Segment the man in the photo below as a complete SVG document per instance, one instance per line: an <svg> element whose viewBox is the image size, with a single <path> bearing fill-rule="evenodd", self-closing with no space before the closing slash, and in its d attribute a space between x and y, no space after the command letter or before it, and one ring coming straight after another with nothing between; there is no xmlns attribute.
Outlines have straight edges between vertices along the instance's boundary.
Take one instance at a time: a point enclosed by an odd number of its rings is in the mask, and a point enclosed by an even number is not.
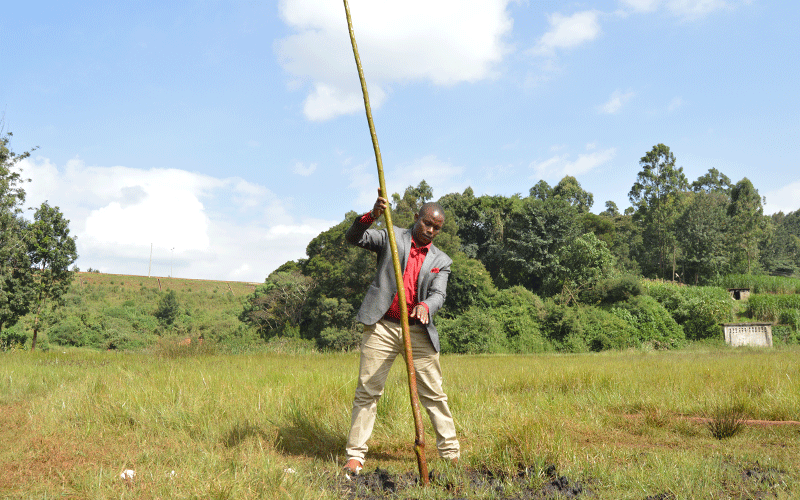
<svg viewBox="0 0 800 500"><path fill-rule="evenodd" d="M460 450L446 395L442 389L442 377L439 359L440 341L432 318L444 303L452 259L432 244L444 225L444 210L436 203L425 203L415 215L412 229L393 228L400 258L409 319L412 354L417 380L420 403L427 410L437 437L437 449L442 458L457 462ZM379 196L370 212L356 219L345 235L347 242L378 253L378 268L376 277L367 292L357 316L358 321L364 324L362 340L358 383L353 403L351 427L347 442L347 471L357 474L363 466L368 447L366 443L372 431L376 416L377 402L383 391L387 376L396 356L404 353L404 346L396 281L387 230L368 229L387 207L387 200Z"/></svg>

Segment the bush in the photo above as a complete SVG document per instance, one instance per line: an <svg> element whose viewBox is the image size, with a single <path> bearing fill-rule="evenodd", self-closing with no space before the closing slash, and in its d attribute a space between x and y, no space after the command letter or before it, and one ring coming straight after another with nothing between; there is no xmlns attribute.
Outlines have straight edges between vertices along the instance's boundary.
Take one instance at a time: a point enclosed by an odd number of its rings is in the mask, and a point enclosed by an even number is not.
<svg viewBox="0 0 800 500"><path fill-rule="evenodd" d="M788 325L776 325L772 327L773 341L774 344L778 344L791 345L800 344L800 332L799 330Z"/></svg>
<svg viewBox="0 0 800 500"><path fill-rule="evenodd" d="M48 340L52 343L68 346L83 346L83 334L84 326L78 318L73 317L69 317L50 327L47 331Z"/></svg>
<svg viewBox="0 0 800 500"><path fill-rule="evenodd" d="M472 307L487 307L489 303L494 297L497 291L489 273L481 262L475 259L469 259L463 253L458 252L453 257L452 271L448 280L447 293L447 300L439 315L454 318L463 313Z"/></svg>
<svg viewBox="0 0 800 500"><path fill-rule="evenodd" d="M472 307L455 319L445 318L439 318L436 322L440 337L442 352L447 353L455 353L470 354L507 352L506 339L502 325L492 314L481 307Z"/></svg>
<svg viewBox="0 0 800 500"><path fill-rule="evenodd" d="M350 328L327 327L321 333L317 341L319 348L323 350L334 351L346 351L358 349L360 346L362 335L361 330Z"/></svg>
<svg viewBox="0 0 800 500"><path fill-rule="evenodd" d="M647 293L663 305L677 323L682 326L686 339L693 340L711 339L720 337L720 324L733 321L733 313L734 303L727 291L717 287L691 286L682 286L665 282L650 282L646 285Z"/></svg>
<svg viewBox="0 0 800 500"><path fill-rule="evenodd" d="M610 310L612 314L624 320L634 328L636 341L643 344L647 343L659 348L673 348L682 346L685 342L685 335L683 330L664 307L652 297L646 295L631 298L627 301L618 303Z"/></svg>
<svg viewBox="0 0 800 500"><path fill-rule="evenodd" d="M617 276L601 280L594 288L583 293L581 297L582 302L595 305L609 305L626 300L644 294L644 290L640 277L630 274L624 274Z"/></svg>
<svg viewBox="0 0 800 500"><path fill-rule="evenodd" d="M557 350L568 352L577 352L598 351L636 346L636 332L630 324L620 317L600 308L592 306L578 305L570 307L548 301L549 310L545 325L548 337Z"/></svg>
<svg viewBox="0 0 800 500"><path fill-rule="evenodd" d="M164 324L168 326L171 326L177 318L180 313L180 305L174 290L171 290L162 297L156 310L153 315L157 318Z"/></svg>
<svg viewBox="0 0 800 500"><path fill-rule="evenodd" d="M501 337L505 337L508 350L517 353L537 353L549 350L549 344L542 333L541 322L546 313L542 299L520 285L498 292L495 297L495 305L489 312L498 322L502 331Z"/></svg>
<svg viewBox="0 0 800 500"><path fill-rule="evenodd" d="M781 311L779 317L779 323L790 326L796 330L800 329L800 309L787 309Z"/></svg>
<svg viewBox="0 0 800 500"><path fill-rule="evenodd" d="M0 351L5 351L11 349L23 348L27 342L28 337L23 328L18 322L17 324L0 332Z"/></svg>

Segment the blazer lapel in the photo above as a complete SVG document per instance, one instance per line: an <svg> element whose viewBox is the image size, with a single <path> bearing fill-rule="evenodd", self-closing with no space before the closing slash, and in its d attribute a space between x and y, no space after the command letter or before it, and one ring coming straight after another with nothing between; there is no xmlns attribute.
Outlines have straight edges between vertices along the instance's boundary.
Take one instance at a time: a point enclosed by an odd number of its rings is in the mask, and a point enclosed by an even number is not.
<svg viewBox="0 0 800 500"><path fill-rule="evenodd" d="M411 246L411 230L405 229L402 233L400 238L401 246L398 250L401 262L401 271L404 273L407 264Z"/></svg>
<svg viewBox="0 0 800 500"><path fill-rule="evenodd" d="M432 277L430 276L439 252L437 248L433 245L431 245L421 267L417 283L417 291L418 297L422 297L423 291L427 288L427 284Z"/></svg>

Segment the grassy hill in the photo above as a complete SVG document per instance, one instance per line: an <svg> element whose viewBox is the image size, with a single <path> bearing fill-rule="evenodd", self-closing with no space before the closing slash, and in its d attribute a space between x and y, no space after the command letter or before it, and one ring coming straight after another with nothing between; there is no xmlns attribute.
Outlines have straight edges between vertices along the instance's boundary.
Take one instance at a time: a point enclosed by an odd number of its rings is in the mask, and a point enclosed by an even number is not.
<svg viewBox="0 0 800 500"><path fill-rule="evenodd" d="M75 276L69 291L64 297L64 305L44 315L39 337L43 350L54 344L105 349L139 349L150 346L165 338L202 338L219 343L251 344L257 340L257 334L237 320L244 300L256 287L257 283L137 276L79 272ZM163 300L171 291L177 300L178 314L172 324L166 324L155 316ZM29 344L33 326L33 316L29 314L3 335Z"/></svg>

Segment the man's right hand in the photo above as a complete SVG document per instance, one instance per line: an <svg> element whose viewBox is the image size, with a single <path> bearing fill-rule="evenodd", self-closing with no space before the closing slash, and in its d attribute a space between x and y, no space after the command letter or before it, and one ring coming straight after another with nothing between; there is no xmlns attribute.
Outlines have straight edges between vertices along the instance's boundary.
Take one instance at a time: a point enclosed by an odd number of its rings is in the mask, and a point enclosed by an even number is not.
<svg viewBox="0 0 800 500"><path fill-rule="evenodd" d="M373 219L378 219L383 213L388 205L388 201L384 198L380 196L380 189L378 189L379 195L370 213Z"/></svg>

